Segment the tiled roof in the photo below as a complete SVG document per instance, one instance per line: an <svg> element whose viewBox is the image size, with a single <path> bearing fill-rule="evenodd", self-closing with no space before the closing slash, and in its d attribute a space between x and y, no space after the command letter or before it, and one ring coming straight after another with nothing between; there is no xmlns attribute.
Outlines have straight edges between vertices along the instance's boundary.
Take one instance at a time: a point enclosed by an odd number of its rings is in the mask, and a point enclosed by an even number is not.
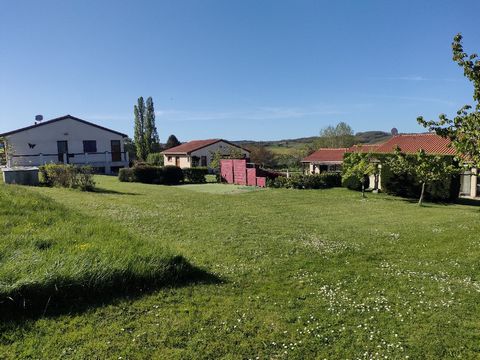
<svg viewBox="0 0 480 360"><path fill-rule="evenodd" d="M235 144L223 139L208 139L206 140L193 140L175 147L166 150L161 153L166 154L188 154L192 152L208 146L216 143L221 141L226 143L232 146L237 147L249 153L249 150L243 148Z"/></svg>
<svg viewBox="0 0 480 360"><path fill-rule="evenodd" d="M361 144L357 145L353 145L352 147L348 148L347 152L351 153L354 152L359 152L363 153L376 152L379 147L384 144Z"/></svg>
<svg viewBox="0 0 480 360"><path fill-rule="evenodd" d="M394 151L396 147L400 148L403 153L415 153L422 149L428 154L447 155L455 155L456 153L454 147L449 147L450 141L433 133L426 133L422 134L403 134L394 136L376 149L375 152L382 153L390 153Z"/></svg>
<svg viewBox="0 0 480 360"><path fill-rule="evenodd" d="M322 148L303 159L302 162L324 162L339 163L343 162L343 158L348 149L346 148Z"/></svg>
<svg viewBox="0 0 480 360"><path fill-rule="evenodd" d="M169 149L165 150L163 153L167 154L170 153L188 153L213 144L221 140L219 139L208 139L206 140L196 140L190 141Z"/></svg>

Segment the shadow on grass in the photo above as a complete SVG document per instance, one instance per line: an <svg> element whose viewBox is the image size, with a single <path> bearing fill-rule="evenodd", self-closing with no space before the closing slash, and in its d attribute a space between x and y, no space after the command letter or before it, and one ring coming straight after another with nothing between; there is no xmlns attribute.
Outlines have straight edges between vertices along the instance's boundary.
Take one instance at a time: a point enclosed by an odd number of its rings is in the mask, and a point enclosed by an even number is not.
<svg viewBox="0 0 480 360"><path fill-rule="evenodd" d="M459 198L456 203L458 204L472 206L480 206L480 199L464 198Z"/></svg>
<svg viewBox="0 0 480 360"><path fill-rule="evenodd" d="M106 194L123 195L139 195L138 193L122 192L108 189L95 187L91 192L94 193Z"/></svg>
<svg viewBox="0 0 480 360"><path fill-rule="evenodd" d="M192 265L183 256L174 256L166 263L163 271L156 274L138 275L131 271L125 270L119 270L113 273L100 285L90 286L88 282L70 279L62 279L62 286L57 283L47 284L27 284L14 294L0 298L0 325L0 331L11 326L18 326L29 320L45 317L54 317L66 314L80 314L91 309L110 304L114 304L120 301L136 299L164 288L178 288L194 284L218 284L225 283L222 279L213 274Z"/></svg>

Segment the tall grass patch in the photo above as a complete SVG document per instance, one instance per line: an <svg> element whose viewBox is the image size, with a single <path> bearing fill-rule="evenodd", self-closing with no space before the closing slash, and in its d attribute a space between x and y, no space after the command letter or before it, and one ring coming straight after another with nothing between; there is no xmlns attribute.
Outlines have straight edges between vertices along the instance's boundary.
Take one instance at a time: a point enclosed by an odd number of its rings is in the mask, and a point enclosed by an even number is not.
<svg viewBox="0 0 480 360"><path fill-rule="evenodd" d="M119 224L114 225L105 221L77 213L39 195L21 188L0 185L0 226L2 233L0 244L0 307L8 308L12 305L17 308L35 309L73 299L82 299L151 288L162 285L175 285L195 275L195 271L183 257L176 255L156 243L145 241L128 234Z"/></svg>

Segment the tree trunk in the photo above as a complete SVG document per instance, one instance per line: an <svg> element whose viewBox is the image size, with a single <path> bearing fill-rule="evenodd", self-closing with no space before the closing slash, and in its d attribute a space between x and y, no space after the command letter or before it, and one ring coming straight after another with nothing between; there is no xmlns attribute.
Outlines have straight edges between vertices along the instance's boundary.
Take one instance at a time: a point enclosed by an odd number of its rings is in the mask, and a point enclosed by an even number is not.
<svg viewBox="0 0 480 360"><path fill-rule="evenodd" d="M422 185L420 198L418 204L420 206L422 206L424 197L425 187L425 182L423 182Z"/></svg>
<svg viewBox="0 0 480 360"><path fill-rule="evenodd" d="M362 185L362 198L365 198L365 183L363 180Z"/></svg>

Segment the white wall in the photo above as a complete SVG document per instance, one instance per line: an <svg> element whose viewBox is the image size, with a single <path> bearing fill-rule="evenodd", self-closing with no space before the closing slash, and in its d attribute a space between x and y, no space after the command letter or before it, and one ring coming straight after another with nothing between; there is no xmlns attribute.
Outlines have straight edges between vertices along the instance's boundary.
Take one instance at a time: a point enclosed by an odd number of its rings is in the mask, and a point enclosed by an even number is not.
<svg viewBox="0 0 480 360"><path fill-rule="evenodd" d="M123 136L71 119L66 118L49 124L39 125L30 129L10 135L6 136L9 155L34 155L43 154L43 163L58 162L57 149L57 141L62 141L64 140L68 142L68 152L71 154L83 154L83 140L96 140L97 152L102 153L106 152L111 152L111 140L120 140L121 151L124 152ZM12 158L12 165L41 165L39 156L33 157ZM87 159L87 163L105 163L106 160L111 162L111 155L99 154L90 154ZM75 155L69 159L69 163L76 163L80 164L85 163L85 155ZM30 148L29 144L35 144L34 148ZM111 163L114 166L123 164ZM45 154L51 154L49 157ZM124 160L123 153L122 160Z"/></svg>

